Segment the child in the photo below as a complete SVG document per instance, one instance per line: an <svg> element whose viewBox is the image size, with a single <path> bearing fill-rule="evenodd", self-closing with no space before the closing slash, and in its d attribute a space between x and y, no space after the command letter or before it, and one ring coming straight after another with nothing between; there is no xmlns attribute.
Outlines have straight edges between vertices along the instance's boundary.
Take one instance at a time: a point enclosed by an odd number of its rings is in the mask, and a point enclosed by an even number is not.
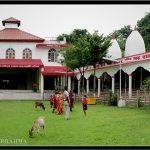
<svg viewBox="0 0 150 150"><path fill-rule="evenodd" d="M82 103L84 115L86 116L87 104L87 96L85 94L82 99Z"/></svg>
<svg viewBox="0 0 150 150"><path fill-rule="evenodd" d="M66 120L69 120L70 118L70 111L69 102L70 104L69 96L69 92L67 90L67 86L65 86L63 94L64 104L65 116Z"/></svg>

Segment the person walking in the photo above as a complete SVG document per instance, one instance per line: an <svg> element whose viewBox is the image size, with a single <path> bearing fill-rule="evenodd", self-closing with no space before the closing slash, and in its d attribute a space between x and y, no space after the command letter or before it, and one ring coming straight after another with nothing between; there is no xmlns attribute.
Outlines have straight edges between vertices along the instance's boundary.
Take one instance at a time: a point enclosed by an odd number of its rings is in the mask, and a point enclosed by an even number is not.
<svg viewBox="0 0 150 150"><path fill-rule="evenodd" d="M87 104L87 96L85 94L82 99L82 103L84 115L86 116Z"/></svg>
<svg viewBox="0 0 150 150"><path fill-rule="evenodd" d="M49 100L51 109L53 106L54 101L55 97L55 92L53 91L54 92L50 95Z"/></svg>
<svg viewBox="0 0 150 150"><path fill-rule="evenodd" d="M75 97L74 99L74 94L72 90L70 90L69 94L70 104L69 102L70 110L72 113L72 109L74 106L74 101Z"/></svg>
<svg viewBox="0 0 150 150"><path fill-rule="evenodd" d="M61 92L59 92L57 99L57 113L58 115L62 115L63 113L63 100Z"/></svg>
<svg viewBox="0 0 150 150"><path fill-rule="evenodd" d="M69 92L67 90L67 86L65 86L63 94L64 105L65 115L65 119L68 120L70 119L70 111L69 102L70 104L69 96Z"/></svg>

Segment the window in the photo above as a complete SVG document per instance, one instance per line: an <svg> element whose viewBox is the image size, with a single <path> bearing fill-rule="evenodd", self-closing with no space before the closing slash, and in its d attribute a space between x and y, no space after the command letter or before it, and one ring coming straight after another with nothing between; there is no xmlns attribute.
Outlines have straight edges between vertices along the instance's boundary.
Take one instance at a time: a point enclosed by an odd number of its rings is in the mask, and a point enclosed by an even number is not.
<svg viewBox="0 0 150 150"><path fill-rule="evenodd" d="M48 52L48 61L51 62L55 62L57 59L57 53L55 49L50 49Z"/></svg>
<svg viewBox="0 0 150 150"><path fill-rule="evenodd" d="M32 57L32 51L29 49L27 48L23 50L23 59L31 59Z"/></svg>
<svg viewBox="0 0 150 150"><path fill-rule="evenodd" d="M6 58L9 59L14 59L15 57L15 50L14 50L11 48L10 48L6 50Z"/></svg>

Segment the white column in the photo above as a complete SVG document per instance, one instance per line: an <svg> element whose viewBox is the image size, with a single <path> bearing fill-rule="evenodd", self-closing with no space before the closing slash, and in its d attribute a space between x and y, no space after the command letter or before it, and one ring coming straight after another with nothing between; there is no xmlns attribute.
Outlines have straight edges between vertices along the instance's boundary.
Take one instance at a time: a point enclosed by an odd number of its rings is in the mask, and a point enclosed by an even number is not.
<svg viewBox="0 0 150 150"><path fill-rule="evenodd" d="M112 91L114 94L115 90L115 80L114 76L110 76L112 77Z"/></svg>
<svg viewBox="0 0 150 150"><path fill-rule="evenodd" d="M42 94L44 91L44 76L42 75L42 71L44 71L44 68L41 68L39 71L39 89Z"/></svg>
<svg viewBox="0 0 150 150"><path fill-rule="evenodd" d="M42 74L41 75L41 93L45 92L44 91L44 78Z"/></svg>
<svg viewBox="0 0 150 150"><path fill-rule="evenodd" d="M40 76L41 80L40 84L41 90L41 98L44 99L44 77L41 72L41 78Z"/></svg>
<svg viewBox="0 0 150 150"><path fill-rule="evenodd" d="M89 78L87 78L86 81L87 82L86 87L87 95L89 92Z"/></svg>
<svg viewBox="0 0 150 150"><path fill-rule="evenodd" d="M78 96L80 93L80 78L78 81Z"/></svg>
<svg viewBox="0 0 150 150"><path fill-rule="evenodd" d="M101 78L98 78L98 97L100 97L101 89L100 84L101 86Z"/></svg>
<svg viewBox="0 0 150 150"><path fill-rule="evenodd" d="M128 74L129 76L129 98L131 98L132 94L132 74Z"/></svg>
<svg viewBox="0 0 150 150"><path fill-rule="evenodd" d="M68 76L68 91L72 90L71 89L71 78L72 77Z"/></svg>

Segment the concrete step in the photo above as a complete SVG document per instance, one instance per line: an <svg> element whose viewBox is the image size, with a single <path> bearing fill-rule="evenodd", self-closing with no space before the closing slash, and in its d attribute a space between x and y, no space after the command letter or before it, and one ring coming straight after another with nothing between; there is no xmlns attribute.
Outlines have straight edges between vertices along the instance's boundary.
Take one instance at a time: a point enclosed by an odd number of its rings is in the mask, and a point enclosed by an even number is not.
<svg viewBox="0 0 150 150"><path fill-rule="evenodd" d="M43 98L43 94L42 94L38 91L39 92L34 92L31 90L0 90L0 100L41 100Z"/></svg>

